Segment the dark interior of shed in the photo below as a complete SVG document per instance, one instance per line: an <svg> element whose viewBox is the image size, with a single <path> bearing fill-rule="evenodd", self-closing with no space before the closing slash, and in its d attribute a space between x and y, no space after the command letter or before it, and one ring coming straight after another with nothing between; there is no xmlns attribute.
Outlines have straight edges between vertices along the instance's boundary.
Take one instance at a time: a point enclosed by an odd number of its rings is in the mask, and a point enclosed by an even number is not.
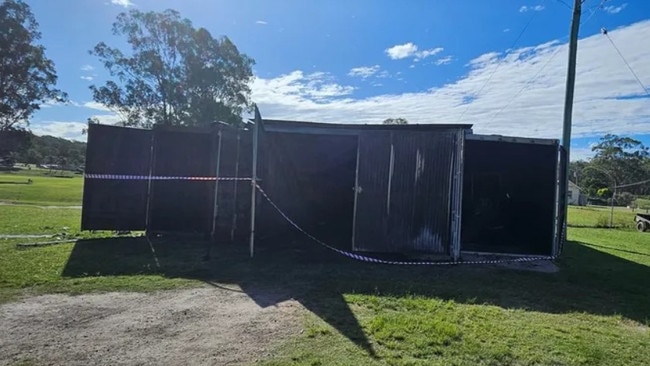
<svg viewBox="0 0 650 366"><path fill-rule="evenodd" d="M266 132L261 140L260 185L274 202L297 224L311 233L333 245L346 249L351 247L356 161L358 137L349 135L333 135ZM280 235L294 229L263 199L260 205L260 214L256 215L260 223L260 234L265 237Z"/></svg>
<svg viewBox="0 0 650 366"><path fill-rule="evenodd" d="M497 253L548 255L552 252L557 150L556 145L472 140L467 140L465 147L461 249L465 251Z"/></svg>

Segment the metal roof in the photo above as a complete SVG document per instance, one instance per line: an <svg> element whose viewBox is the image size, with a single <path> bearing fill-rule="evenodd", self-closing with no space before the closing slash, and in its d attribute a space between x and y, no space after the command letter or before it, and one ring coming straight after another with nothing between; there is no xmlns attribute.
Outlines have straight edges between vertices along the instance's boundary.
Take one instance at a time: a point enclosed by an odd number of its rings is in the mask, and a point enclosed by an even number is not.
<svg viewBox="0 0 650 366"><path fill-rule="evenodd" d="M418 124L396 125L372 124L329 123L299 121L295 121L268 119L263 119L264 130L271 132L317 133L330 134L356 134L360 131L365 130L381 130L404 131L426 131L449 130L471 130L472 124Z"/></svg>

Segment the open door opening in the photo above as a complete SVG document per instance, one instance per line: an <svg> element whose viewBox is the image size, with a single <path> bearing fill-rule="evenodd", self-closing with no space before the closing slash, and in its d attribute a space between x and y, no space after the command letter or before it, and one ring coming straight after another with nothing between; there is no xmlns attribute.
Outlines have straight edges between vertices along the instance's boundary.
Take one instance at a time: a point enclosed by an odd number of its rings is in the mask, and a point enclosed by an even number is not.
<svg viewBox="0 0 650 366"><path fill-rule="evenodd" d="M468 135L465 145L461 247L463 251L470 252L535 255L552 255L555 236L555 209L558 147L554 140L546 140L533 142L520 139L517 142L482 140L476 136Z"/></svg>
<svg viewBox="0 0 650 366"><path fill-rule="evenodd" d="M352 229L357 150L357 137L352 135L334 135L267 132L264 137L263 150L263 166L261 172L261 186L281 209L302 228L333 245L349 250L351 246ZM260 233L262 237L280 234L291 229L290 225L282 218L265 202L261 202Z"/></svg>

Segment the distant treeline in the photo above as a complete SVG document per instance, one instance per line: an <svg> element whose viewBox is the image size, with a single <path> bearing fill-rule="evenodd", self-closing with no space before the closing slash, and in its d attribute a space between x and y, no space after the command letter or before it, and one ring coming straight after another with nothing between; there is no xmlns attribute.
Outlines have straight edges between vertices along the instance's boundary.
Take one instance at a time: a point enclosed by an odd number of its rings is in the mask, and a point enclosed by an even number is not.
<svg viewBox="0 0 650 366"><path fill-rule="evenodd" d="M85 159L86 143L82 142L68 140L51 136L37 136L32 134L26 147L16 154L15 158L16 162L31 164L39 164L56 165L61 167L75 169L84 165Z"/></svg>

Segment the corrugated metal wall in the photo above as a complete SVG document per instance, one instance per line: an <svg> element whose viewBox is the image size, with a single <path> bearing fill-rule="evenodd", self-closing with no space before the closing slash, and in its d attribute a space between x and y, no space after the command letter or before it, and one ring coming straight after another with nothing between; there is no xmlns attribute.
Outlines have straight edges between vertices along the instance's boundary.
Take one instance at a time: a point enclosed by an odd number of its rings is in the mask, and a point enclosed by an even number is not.
<svg viewBox="0 0 650 366"><path fill-rule="evenodd" d="M153 180L151 184L151 194L148 229L154 231L167 231L207 233L211 232L214 194L214 181L168 180ZM160 176L179 176L184 177L201 176L214 177L216 173L216 153L217 141L214 133L174 130L158 128L154 130L154 144L153 175Z"/></svg>
<svg viewBox="0 0 650 366"><path fill-rule="evenodd" d="M450 251L451 180L454 167L453 160L458 149L457 141L458 131L449 130L427 132L393 131L362 131L360 134L357 200L355 220L355 237L354 246L356 250L380 252L414 252L431 253L448 255Z"/></svg>
<svg viewBox="0 0 650 366"><path fill-rule="evenodd" d="M144 230L146 223L147 193L148 182L144 180L125 180L85 179L84 184L82 217L81 224L82 230ZM95 124L90 124L88 128L88 140L85 165L87 174L148 175L151 159L151 141L152 131Z"/></svg>
<svg viewBox="0 0 650 366"><path fill-rule="evenodd" d="M215 238L220 241L228 241L247 238L250 232L250 209L251 181L223 180L218 182L217 197L217 211L215 233ZM251 178L252 135L251 131L232 128L227 126L220 126L221 144L219 176L226 178Z"/></svg>

